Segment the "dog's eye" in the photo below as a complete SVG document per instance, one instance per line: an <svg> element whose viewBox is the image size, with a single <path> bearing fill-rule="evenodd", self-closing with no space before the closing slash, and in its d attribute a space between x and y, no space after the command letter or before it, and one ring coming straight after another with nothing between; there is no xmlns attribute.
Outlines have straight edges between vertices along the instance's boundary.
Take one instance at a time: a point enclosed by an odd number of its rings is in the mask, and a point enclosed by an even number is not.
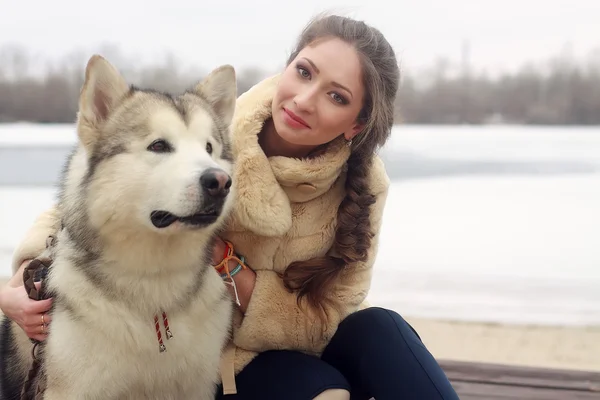
<svg viewBox="0 0 600 400"><path fill-rule="evenodd" d="M212 144L209 141L206 145L206 150L209 155L212 154L213 150Z"/></svg>
<svg viewBox="0 0 600 400"><path fill-rule="evenodd" d="M150 144L147 149L150 151L158 153L170 152L172 149L168 142L162 139L157 139Z"/></svg>

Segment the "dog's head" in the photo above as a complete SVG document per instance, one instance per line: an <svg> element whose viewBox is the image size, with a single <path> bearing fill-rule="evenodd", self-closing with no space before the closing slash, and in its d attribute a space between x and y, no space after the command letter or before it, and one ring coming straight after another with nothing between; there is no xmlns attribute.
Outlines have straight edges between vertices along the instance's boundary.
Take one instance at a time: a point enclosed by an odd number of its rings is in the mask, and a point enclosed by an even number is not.
<svg viewBox="0 0 600 400"><path fill-rule="evenodd" d="M210 226L222 221L230 206L232 195L232 157L229 125L233 116L237 94L234 68L226 65L216 69L192 89L178 96L136 88L127 84L122 75L103 57L95 55L88 62L79 101L77 129L83 155L72 164L85 163L77 183L86 187L87 216L95 228L128 228L138 229L142 226L160 233L173 233Z"/></svg>

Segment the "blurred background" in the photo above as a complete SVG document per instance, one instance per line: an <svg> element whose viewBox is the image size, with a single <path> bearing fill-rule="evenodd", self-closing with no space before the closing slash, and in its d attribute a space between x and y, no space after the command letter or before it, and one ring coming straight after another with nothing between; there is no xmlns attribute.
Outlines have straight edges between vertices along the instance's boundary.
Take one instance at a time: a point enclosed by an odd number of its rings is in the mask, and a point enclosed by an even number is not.
<svg viewBox="0 0 600 400"><path fill-rule="evenodd" d="M600 370L600 27L600 4L597 0L549 1L529 0L494 2L485 0L357 1L313 0L287 3L273 0L169 1L107 0L96 3L69 0L14 2L0 1L0 276L9 277L11 254L37 215L53 204L57 179L75 137L74 124L77 100L87 59L95 52L106 57L137 85L179 92L219 65L229 63L237 69L240 94L263 78L281 71L301 28L317 13L327 11L362 19L381 30L396 49L403 74L396 107L398 123L386 148L381 151L392 181L369 301L398 311L413 324L436 357L526 365Z"/></svg>

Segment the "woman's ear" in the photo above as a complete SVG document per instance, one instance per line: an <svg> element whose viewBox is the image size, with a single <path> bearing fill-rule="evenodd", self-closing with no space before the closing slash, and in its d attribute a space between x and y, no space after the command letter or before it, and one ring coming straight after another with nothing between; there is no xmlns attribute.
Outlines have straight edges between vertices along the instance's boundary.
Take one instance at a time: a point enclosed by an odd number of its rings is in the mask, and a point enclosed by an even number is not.
<svg viewBox="0 0 600 400"><path fill-rule="evenodd" d="M344 136L347 141L351 141L354 137L360 133L365 126L365 125L366 124L357 122L350 130L344 133Z"/></svg>

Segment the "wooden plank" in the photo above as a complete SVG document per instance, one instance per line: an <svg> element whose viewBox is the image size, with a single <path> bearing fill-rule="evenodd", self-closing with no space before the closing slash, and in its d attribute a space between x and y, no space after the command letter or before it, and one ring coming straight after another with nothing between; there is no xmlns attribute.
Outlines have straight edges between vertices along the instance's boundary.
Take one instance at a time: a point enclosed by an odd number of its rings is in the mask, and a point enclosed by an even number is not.
<svg viewBox="0 0 600 400"><path fill-rule="evenodd" d="M440 364L450 380L469 382L496 383L495 384L535 387L565 389L596 392L600 393L600 372L583 371L541 368L485 363L477 363L441 360Z"/></svg>
<svg viewBox="0 0 600 400"><path fill-rule="evenodd" d="M440 360L439 362L461 399L488 399L493 400L510 399L533 400L543 399L552 400L584 400L593 399L600 400L600 372L566 370L539 368L485 363L463 362L447 360Z"/></svg>
<svg viewBox="0 0 600 400"><path fill-rule="evenodd" d="M524 400L596 400L600 399L600 394L588 391L568 390L564 390L553 388L538 388L492 384L487 383L459 382L451 382L454 388L461 400L511 400L515 399Z"/></svg>

